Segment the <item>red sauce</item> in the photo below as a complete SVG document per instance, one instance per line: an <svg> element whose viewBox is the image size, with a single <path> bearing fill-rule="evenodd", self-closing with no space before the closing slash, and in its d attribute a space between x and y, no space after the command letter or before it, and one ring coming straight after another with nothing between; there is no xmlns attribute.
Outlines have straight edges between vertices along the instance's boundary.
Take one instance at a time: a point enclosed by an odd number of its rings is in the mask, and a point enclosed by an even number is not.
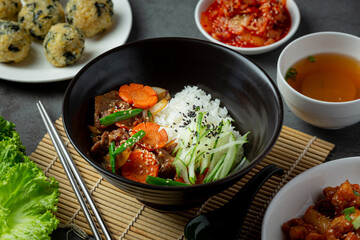
<svg viewBox="0 0 360 240"><path fill-rule="evenodd" d="M204 29L208 33L214 38L226 44L239 47L258 47L268 45L278 41L288 34L291 23L291 18L286 6L286 0L216 0L206 11L202 13L200 21Z"/></svg>

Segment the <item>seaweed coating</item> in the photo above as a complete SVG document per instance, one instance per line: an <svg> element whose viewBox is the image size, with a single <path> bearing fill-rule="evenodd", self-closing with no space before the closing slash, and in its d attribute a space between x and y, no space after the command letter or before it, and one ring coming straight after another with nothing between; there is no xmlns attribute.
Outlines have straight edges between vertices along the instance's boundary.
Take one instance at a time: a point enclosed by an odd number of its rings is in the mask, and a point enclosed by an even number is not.
<svg viewBox="0 0 360 240"><path fill-rule="evenodd" d="M0 19L6 20L17 21L18 14L21 9L22 5L20 0L0 0Z"/></svg>
<svg viewBox="0 0 360 240"><path fill-rule="evenodd" d="M48 0L31 0L26 2L26 3L22 8L18 16L18 20L29 33L32 37L39 40L43 40L48 31L52 25L65 21L65 16L64 11L62 5L58 1Z"/></svg>
<svg viewBox="0 0 360 240"><path fill-rule="evenodd" d="M65 10L66 20L69 24L73 25L79 29L84 33L86 37L91 37L107 29L112 25L113 21L113 2L110 0L69 0L66 6Z"/></svg>
<svg viewBox="0 0 360 240"><path fill-rule="evenodd" d="M47 60L52 64L57 67L62 67L70 65L74 63L79 60L82 55L84 48L85 38L81 31L77 29L69 24L65 23L59 23L52 26L48 32L43 42L43 46Z"/></svg>
<svg viewBox="0 0 360 240"><path fill-rule="evenodd" d="M13 62L19 62L23 60L28 54L30 49L31 43L31 39L28 33L23 29L19 23L11 21L5 20L0 20L0 62L6 62L4 63Z"/></svg>

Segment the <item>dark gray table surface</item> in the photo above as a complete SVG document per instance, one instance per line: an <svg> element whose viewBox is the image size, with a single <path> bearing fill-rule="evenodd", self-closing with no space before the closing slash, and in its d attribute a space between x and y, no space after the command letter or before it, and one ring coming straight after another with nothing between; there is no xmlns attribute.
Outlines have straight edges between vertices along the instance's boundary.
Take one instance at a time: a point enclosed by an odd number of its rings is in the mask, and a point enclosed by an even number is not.
<svg viewBox="0 0 360 240"><path fill-rule="evenodd" d="M36 106L38 100L42 101L52 119L56 120L61 116L63 96L70 80L50 83L24 83L2 80L0 71L0 115L15 123L23 143L27 148L26 152L29 155L34 151L46 132ZM130 0L133 14L133 25L128 42L144 39L160 37L187 37L201 39L205 39L198 30L194 21L194 11L197 0ZM299 29L290 41L307 34L322 31L337 31L360 36L360 0L297 0L301 15L301 21ZM317 137L335 144L335 148L329 156L328 160L354 156L360 156L360 123L338 130L326 130L314 127L297 118L284 104L284 125ZM276 76L276 67L278 56L289 41L279 48L271 52L247 57L265 70L275 82ZM61 230L52 235L58 239L62 239Z"/></svg>

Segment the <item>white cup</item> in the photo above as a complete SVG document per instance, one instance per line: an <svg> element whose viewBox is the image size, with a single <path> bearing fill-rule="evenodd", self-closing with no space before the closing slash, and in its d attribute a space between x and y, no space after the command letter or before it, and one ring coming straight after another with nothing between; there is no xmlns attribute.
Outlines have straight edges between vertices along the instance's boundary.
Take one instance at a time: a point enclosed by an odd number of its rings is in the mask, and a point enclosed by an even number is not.
<svg viewBox="0 0 360 240"><path fill-rule="evenodd" d="M314 126L326 129L339 129L356 123L360 121L360 99L344 102L330 102L322 101L310 98L298 92L288 84L284 77L288 69L294 64L300 60L312 55L323 53L334 53L348 55L360 61L360 38L352 35L338 32L318 32L301 37L288 44L283 50L278 59L277 68L277 84L285 102L291 111L302 120Z"/></svg>

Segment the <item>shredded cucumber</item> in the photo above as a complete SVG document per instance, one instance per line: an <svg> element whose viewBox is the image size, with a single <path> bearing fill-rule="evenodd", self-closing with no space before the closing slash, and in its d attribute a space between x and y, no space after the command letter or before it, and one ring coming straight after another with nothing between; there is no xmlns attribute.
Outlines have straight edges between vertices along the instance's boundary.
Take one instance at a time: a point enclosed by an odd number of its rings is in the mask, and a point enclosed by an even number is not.
<svg viewBox="0 0 360 240"><path fill-rule="evenodd" d="M243 146L247 141L247 137L248 133L242 136L234 135L234 126L232 125L230 120L223 120L220 124L216 125L208 123L207 116L210 115L205 112L197 112L196 119L186 126L186 129L180 132L177 148L175 149L177 152L174 163L176 168L177 176L183 178L184 182L190 184L196 184L198 174L206 174L203 182L211 182L226 177L228 174L240 169L246 165L247 160L244 156Z"/></svg>
<svg viewBox="0 0 360 240"><path fill-rule="evenodd" d="M237 145L235 144L236 140L234 135L232 132L231 135L229 139L230 141L230 143L223 145L223 146L231 144L232 145L228 147L228 151L224 160L224 162L220 171L219 172L218 177L221 178L227 176L235 160L237 149ZM214 179L217 180L217 179L218 178Z"/></svg>
<svg viewBox="0 0 360 240"><path fill-rule="evenodd" d="M217 176L221 167L224 162L225 156L226 158L226 153L222 155L222 156L217 163L212 171L208 173L204 180L204 183L206 183L214 180L215 176Z"/></svg>

